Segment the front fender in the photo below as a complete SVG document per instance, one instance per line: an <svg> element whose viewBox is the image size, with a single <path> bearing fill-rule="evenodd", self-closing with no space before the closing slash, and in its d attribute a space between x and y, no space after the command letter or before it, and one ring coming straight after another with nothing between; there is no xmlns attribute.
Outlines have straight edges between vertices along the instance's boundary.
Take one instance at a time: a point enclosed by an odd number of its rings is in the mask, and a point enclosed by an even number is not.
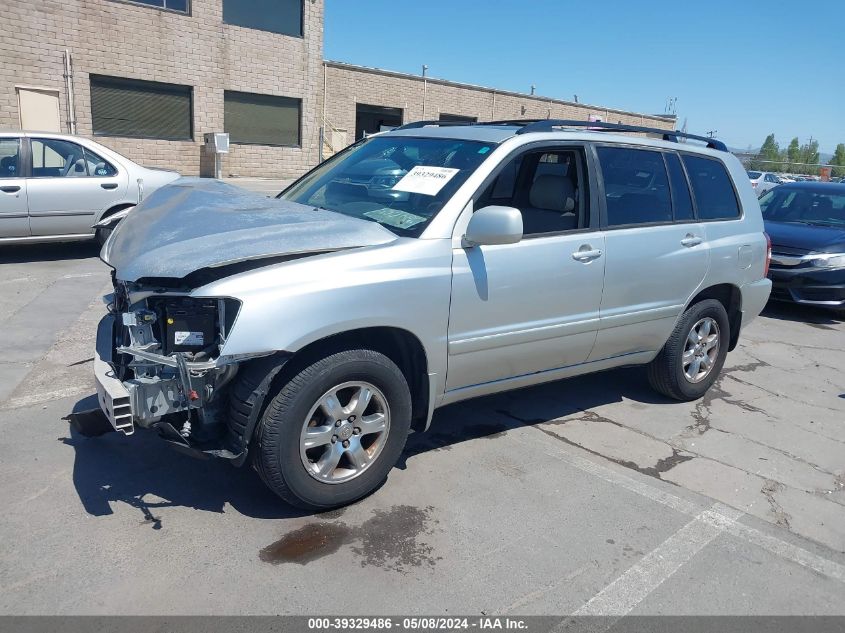
<svg viewBox="0 0 845 633"><path fill-rule="evenodd" d="M375 327L391 327L408 331L420 341L427 356L429 372L445 380L448 320L451 285L451 241L445 240L402 240L381 246L368 247L316 256L264 267L213 282L192 292L196 297L233 297L241 302L241 308L221 352L224 356L285 351L295 353L313 342L352 330Z"/></svg>

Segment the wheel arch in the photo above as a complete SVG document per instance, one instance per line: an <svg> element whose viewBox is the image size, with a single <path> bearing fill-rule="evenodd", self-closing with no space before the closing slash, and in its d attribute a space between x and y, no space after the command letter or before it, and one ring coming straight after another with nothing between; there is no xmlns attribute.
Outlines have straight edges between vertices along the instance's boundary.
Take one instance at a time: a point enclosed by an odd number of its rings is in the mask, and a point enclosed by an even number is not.
<svg viewBox="0 0 845 633"><path fill-rule="evenodd" d="M404 375L410 389L412 402L412 429L417 430L426 430L434 405L429 378L427 355L420 339L409 331L401 328L384 326L375 326L355 329L333 334L312 342L293 352L281 352L242 363L230 394L230 419L228 423L233 448L242 454L236 465L244 463L248 447L254 436L256 424L268 402L266 396L310 364L333 353L353 349L370 349L383 354L392 360Z"/></svg>
<svg viewBox="0 0 845 633"><path fill-rule="evenodd" d="M308 344L293 354L282 373L287 374L298 371L301 367L329 354L350 349L364 348L379 352L391 359L401 370L411 391L413 420L412 429L421 430L428 418L430 404L429 395L428 359L424 346L420 339L408 330L392 326L372 326L349 330L327 336Z"/></svg>
<svg viewBox="0 0 845 633"><path fill-rule="evenodd" d="M114 204L109 207L98 216L96 220L95 224L119 212L132 207L137 206L137 203L128 201Z"/></svg>
<svg viewBox="0 0 845 633"><path fill-rule="evenodd" d="M722 283L709 286L699 291L688 303L685 310L691 306L704 300L711 299L718 300L724 307L727 313L730 326L730 342L728 350L733 351L738 343L742 319L742 295L739 287L730 283Z"/></svg>

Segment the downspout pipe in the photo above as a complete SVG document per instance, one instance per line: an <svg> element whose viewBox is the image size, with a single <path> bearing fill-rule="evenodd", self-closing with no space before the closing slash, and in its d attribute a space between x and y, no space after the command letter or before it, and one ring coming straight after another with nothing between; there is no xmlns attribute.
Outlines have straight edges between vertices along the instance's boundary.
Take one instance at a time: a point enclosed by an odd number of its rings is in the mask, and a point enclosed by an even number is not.
<svg viewBox="0 0 845 633"><path fill-rule="evenodd" d="M74 85L73 80L73 70L72 57L68 48L64 53L64 61L65 73L64 71L68 130L70 134L75 135L77 131L75 112Z"/></svg>

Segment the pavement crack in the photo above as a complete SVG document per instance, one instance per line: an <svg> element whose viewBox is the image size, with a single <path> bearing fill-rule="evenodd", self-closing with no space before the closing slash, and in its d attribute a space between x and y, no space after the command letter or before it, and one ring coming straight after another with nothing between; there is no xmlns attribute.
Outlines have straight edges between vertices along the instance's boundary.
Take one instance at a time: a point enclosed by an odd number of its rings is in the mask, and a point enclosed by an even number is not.
<svg viewBox="0 0 845 633"><path fill-rule="evenodd" d="M709 431L713 428L710 421L713 402L719 400L729 405L737 407L747 412L768 415L765 410L735 397L722 386L723 381L727 376L744 384L748 384L733 376L732 372L739 371L753 371L762 366L768 366L765 361L757 361L733 367L728 374L721 374L700 400L696 404L691 414L694 423L686 427L686 431L700 436ZM719 429L713 429L723 432ZM682 434L689 435L689 433Z"/></svg>
<svg viewBox="0 0 845 633"><path fill-rule="evenodd" d="M542 428L539 424L544 420L527 420L505 410L497 410L497 412L525 425L528 425L554 439L616 464L654 478L661 479L660 474L672 469L679 464L694 458L695 455L681 451L674 447L670 447L673 455L659 460L652 466L643 467L634 462L608 456L570 440L548 429ZM595 413L582 410L582 413L589 413L594 415L597 419L593 421L609 422L619 425ZM580 416L581 420L587 419ZM666 482L674 484L674 482Z"/></svg>
<svg viewBox="0 0 845 633"><path fill-rule="evenodd" d="M774 497L774 494L784 489L784 484L770 479L766 479L761 491L768 502L773 516L777 525L790 530L790 515L786 513L782 507Z"/></svg>

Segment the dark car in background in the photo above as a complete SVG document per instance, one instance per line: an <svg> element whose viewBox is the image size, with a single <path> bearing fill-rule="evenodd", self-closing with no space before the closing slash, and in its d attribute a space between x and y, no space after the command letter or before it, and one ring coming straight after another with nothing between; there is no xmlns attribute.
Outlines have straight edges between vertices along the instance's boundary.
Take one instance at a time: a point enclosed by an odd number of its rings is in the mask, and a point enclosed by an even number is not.
<svg viewBox="0 0 845 633"><path fill-rule="evenodd" d="M773 282L772 299L837 309L845 312L845 183L797 182L780 186L761 197L760 203L767 232L772 241L772 254L769 275Z"/></svg>

